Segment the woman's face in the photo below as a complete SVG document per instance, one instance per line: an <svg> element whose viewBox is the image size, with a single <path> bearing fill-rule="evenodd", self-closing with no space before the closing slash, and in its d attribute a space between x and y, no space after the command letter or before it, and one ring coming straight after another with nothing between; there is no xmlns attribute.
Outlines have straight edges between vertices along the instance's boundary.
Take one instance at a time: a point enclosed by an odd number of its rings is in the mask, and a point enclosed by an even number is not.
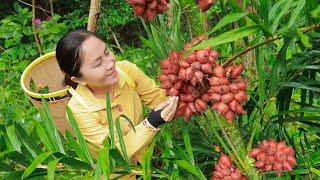
<svg viewBox="0 0 320 180"><path fill-rule="evenodd" d="M82 59L82 65L80 69L81 76L80 80L84 82L91 88L102 88L111 86L117 83L118 79L119 79L118 74L115 68L115 57L113 53L107 48L105 43L101 40L95 37L91 36L91 37L84 41L82 45L82 49L81 53Z"/></svg>

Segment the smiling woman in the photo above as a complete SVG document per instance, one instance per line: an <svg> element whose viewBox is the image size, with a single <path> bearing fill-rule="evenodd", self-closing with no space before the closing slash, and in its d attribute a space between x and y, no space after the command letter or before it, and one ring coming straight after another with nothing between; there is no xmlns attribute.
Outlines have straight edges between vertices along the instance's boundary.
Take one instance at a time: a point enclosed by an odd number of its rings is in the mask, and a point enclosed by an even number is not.
<svg viewBox="0 0 320 180"><path fill-rule="evenodd" d="M128 61L120 61L116 62L114 54L107 48L105 43L96 35L90 32L80 30L76 30L68 33L58 42L56 50L56 56L61 70L66 73L66 85L72 85L79 96L82 99L80 103L78 98L72 97L68 105L72 111L79 127L83 135L89 143L90 149L93 156L97 156L97 150L92 144L100 148L103 147L103 140L109 135L108 128L108 122L106 119L106 107L105 105L106 93L109 93L111 100L111 110L113 117L117 117L122 114L126 115L132 121L135 126L135 132L128 122L120 121L121 128L128 155L134 165L138 160L141 161L139 154L150 142L159 129L160 125L173 119L177 107L178 97L174 97L166 98L164 90L158 87L154 81L144 74L145 73L134 64ZM153 110L148 117L143 120L143 112L142 103ZM135 89L128 81L128 77L134 83ZM134 175L126 177L129 179L135 179Z"/></svg>

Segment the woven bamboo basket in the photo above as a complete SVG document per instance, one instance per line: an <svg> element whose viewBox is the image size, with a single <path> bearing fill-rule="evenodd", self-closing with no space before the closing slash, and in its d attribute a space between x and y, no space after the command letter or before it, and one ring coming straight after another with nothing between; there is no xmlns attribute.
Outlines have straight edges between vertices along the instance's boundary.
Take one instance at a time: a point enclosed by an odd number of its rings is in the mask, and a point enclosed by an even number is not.
<svg viewBox="0 0 320 180"><path fill-rule="evenodd" d="M38 108L42 106L41 96L47 100L51 113L56 125L58 130L63 133L67 130L71 132L73 131L67 119L66 114L66 107L71 97L69 93L66 85L64 85L64 80L65 76L63 72L62 72L56 59L55 52L51 52L42 56L38 58L29 65L24 71L21 77L21 85L24 91L28 96L31 102ZM36 89L40 89L46 87L49 92L43 93L39 93Z"/></svg>

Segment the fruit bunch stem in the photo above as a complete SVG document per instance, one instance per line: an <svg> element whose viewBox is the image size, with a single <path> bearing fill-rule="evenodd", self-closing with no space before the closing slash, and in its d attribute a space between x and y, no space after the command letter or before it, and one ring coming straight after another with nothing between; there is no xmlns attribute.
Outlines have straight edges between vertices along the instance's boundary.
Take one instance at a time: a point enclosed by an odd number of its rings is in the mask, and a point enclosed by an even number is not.
<svg viewBox="0 0 320 180"><path fill-rule="evenodd" d="M258 173L254 167L254 164L252 160L249 156L245 145L246 143L243 139L240 131L236 124L236 121L233 121L231 124L224 121L223 117L222 117L216 113L211 111L206 111L204 117L205 115L206 120L211 124L212 129L214 129L214 126L219 127L223 135L219 135L216 130L212 131L217 138L224 150L225 148L227 155L228 153L231 158L232 156L233 161L237 166L240 169L249 177L249 179L259 180L261 178Z"/></svg>

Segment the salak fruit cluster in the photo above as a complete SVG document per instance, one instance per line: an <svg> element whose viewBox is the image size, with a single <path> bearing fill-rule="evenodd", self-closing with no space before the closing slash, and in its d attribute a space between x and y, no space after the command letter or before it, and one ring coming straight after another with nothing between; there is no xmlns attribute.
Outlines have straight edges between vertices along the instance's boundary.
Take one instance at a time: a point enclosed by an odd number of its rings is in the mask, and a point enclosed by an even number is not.
<svg viewBox="0 0 320 180"><path fill-rule="evenodd" d="M151 21L157 14L160 14L168 10L169 6L169 0L127 0L128 3L133 7L133 11L135 16L140 16L144 18L146 22L147 21Z"/></svg>
<svg viewBox="0 0 320 180"><path fill-rule="evenodd" d="M225 179L232 180L245 180L247 179L239 169L235 167L231 160L227 155L222 153L219 159L217 164L215 166L214 170L212 174L212 180L221 180Z"/></svg>
<svg viewBox="0 0 320 180"><path fill-rule="evenodd" d="M292 169L297 163L295 157L294 158L295 153L294 149L286 144L286 143L282 141L280 142L276 142L275 140L271 139L269 140L264 140L260 142L259 147L255 148L250 152L250 156L256 159L255 165L261 172L276 171L280 171L285 170L292 171ZM275 173L279 176L281 176L281 172L279 172Z"/></svg>
<svg viewBox="0 0 320 180"><path fill-rule="evenodd" d="M243 69L243 65L232 65L225 68L216 63L219 53L210 48L200 50L193 51L185 58L182 53L174 51L170 53L169 57L161 61L162 72L158 78L161 83L161 87L165 89L168 96L179 96L178 108L177 109L176 116L183 116L185 121L188 121L192 115L203 113L209 106L223 116L231 124L236 114L243 114L245 112L242 106L248 99L246 92L247 85L245 81L241 76Z"/></svg>

